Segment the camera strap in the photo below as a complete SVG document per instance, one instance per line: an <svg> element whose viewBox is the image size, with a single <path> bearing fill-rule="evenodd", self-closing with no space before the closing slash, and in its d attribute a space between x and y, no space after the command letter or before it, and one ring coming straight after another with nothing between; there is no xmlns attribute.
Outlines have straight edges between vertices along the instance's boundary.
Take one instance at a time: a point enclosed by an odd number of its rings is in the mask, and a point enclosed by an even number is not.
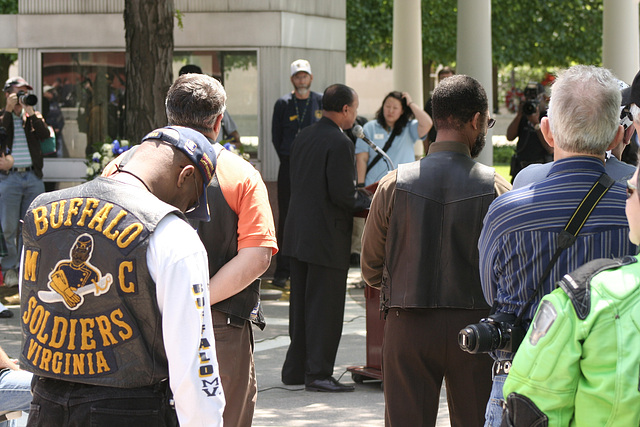
<svg viewBox="0 0 640 427"><path fill-rule="evenodd" d="M576 210L558 237L558 246L554 253L552 258L544 271L542 276L532 294L527 300L515 322L516 325L521 324L525 314L535 298L542 292L543 284L550 274L553 267L557 261L563 250L569 248L575 242L580 231L586 222L592 212L601 199L616 181L605 173L600 176L580 203Z"/></svg>

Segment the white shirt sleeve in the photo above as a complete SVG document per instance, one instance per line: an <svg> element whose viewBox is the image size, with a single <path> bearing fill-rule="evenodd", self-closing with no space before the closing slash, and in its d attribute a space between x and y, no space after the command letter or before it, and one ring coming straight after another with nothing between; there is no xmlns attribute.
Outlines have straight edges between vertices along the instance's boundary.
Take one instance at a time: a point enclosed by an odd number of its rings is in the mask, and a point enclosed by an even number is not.
<svg viewBox="0 0 640 427"><path fill-rule="evenodd" d="M147 253L147 261L150 274L156 285L158 305L162 316L163 339L169 367L169 383L174 396L178 419L181 426L223 426L222 417L225 401L220 381L209 302L208 280L209 276L207 255L205 249L195 231L184 221L173 215L169 215L160 222L152 235Z"/></svg>

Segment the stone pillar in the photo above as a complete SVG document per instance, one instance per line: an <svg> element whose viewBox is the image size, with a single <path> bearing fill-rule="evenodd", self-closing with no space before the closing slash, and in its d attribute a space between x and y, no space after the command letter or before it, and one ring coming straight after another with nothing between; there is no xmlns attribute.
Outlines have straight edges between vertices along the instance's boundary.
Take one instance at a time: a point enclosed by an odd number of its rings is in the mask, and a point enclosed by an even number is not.
<svg viewBox="0 0 640 427"><path fill-rule="evenodd" d="M421 106L424 106L423 93L422 64L422 39L421 16L421 0L403 0L394 2L393 27L393 48L392 52L393 84L394 90L409 92L414 102ZM423 152L422 142L418 141L415 146L416 155L420 156Z"/></svg>
<svg viewBox="0 0 640 427"><path fill-rule="evenodd" d="M620 79L631 84L635 75L640 67L640 36L639 29L638 0L604 0L603 5L603 66L609 69Z"/></svg>
<svg viewBox="0 0 640 427"><path fill-rule="evenodd" d="M487 94L490 114L493 110L492 93L492 58L491 35L491 0L458 0L457 31L457 60L456 73L469 75L481 83ZM490 129L487 134L487 144L478 158L479 162L489 165L493 165L491 141L493 133Z"/></svg>

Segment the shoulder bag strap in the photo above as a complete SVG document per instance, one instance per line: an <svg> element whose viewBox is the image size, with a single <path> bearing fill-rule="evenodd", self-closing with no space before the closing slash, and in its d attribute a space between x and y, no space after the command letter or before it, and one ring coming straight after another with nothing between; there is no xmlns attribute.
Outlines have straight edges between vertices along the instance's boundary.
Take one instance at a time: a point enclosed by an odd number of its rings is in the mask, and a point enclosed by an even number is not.
<svg viewBox="0 0 640 427"><path fill-rule="evenodd" d="M558 246L550 262L547 266L542 276L533 292L526 302L514 324L521 324L524 316L532 302L541 291L543 287L543 283L548 277L563 250L573 245L581 229L598 203L615 182L612 178L604 172L585 196L568 222L560 234L558 240Z"/></svg>
<svg viewBox="0 0 640 427"><path fill-rule="evenodd" d="M366 173L367 173L381 160L382 156L379 152L369 165L367 166ZM396 134L392 131L392 133L382 149L383 152L385 152L391 147L392 143L395 138Z"/></svg>

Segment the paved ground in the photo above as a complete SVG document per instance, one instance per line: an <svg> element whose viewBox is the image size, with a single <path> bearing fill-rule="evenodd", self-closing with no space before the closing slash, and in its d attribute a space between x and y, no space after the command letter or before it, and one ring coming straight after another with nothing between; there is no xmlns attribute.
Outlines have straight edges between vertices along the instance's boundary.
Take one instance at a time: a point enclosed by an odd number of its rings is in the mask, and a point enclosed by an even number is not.
<svg viewBox="0 0 640 427"><path fill-rule="evenodd" d="M280 371L289 342L288 333L288 302L286 293L278 300L264 300L264 309L268 325L264 332L255 328L255 356L259 390L257 406L253 425L257 427L266 426L288 427L303 426L380 427L384 425L384 400L380 382L368 382L357 384L355 392L334 394L305 392L302 386L284 386L280 380ZM339 348L335 370L336 379L342 375L341 381L353 384L350 372L346 371L347 367L366 364L365 340L366 336L364 291L354 285L360 281L359 269L351 269L347 293L347 299L344 320L343 336ZM10 356L16 357L20 352L19 306L15 304L9 306L15 315L12 319L0 319L0 344ZM441 395L440 410L437 427L450 426L444 390ZM26 415L19 421L19 426L25 426ZM7 294L5 289L0 288L0 297Z"/></svg>

